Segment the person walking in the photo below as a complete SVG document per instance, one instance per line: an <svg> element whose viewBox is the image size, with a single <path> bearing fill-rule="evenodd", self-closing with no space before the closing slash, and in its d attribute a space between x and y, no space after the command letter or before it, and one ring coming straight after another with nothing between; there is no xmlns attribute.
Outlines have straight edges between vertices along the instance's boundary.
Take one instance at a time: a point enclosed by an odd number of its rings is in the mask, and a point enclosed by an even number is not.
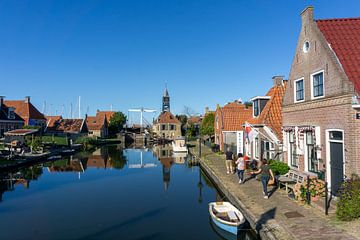
<svg viewBox="0 0 360 240"><path fill-rule="evenodd" d="M242 153L240 153L239 152L238 157L235 163L237 167L237 171L239 179L239 184L244 183L244 179L245 165L246 165L245 160Z"/></svg>
<svg viewBox="0 0 360 240"><path fill-rule="evenodd" d="M226 164L227 174L233 173L233 161L234 155L230 148L228 146L226 153L225 151L226 160Z"/></svg>
<svg viewBox="0 0 360 240"><path fill-rule="evenodd" d="M268 195L267 186L271 176L273 180L274 178L274 176L272 171L270 167L267 162L268 161L264 159L263 161L262 159L262 164L259 170L251 173L254 174L259 174L260 172L261 182L262 182L264 198L267 199L268 199Z"/></svg>

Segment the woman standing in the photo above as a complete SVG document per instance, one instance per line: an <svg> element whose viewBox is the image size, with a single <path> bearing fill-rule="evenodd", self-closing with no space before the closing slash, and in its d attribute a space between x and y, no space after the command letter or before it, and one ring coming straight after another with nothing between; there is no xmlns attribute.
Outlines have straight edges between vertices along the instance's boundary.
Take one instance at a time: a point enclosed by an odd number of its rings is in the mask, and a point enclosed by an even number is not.
<svg viewBox="0 0 360 240"><path fill-rule="evenodd" d="M252 172L252 174L257 174L262 173L260 174L261 178L261 182L262 182L264 198L267 199L268 199L268 195L267 186L271 175L272 179L274 179L274 176L272 171L270 167L267 162L267 160L262 160L262 164L259 170L255 172Z"/></svg>
<svg viewBox="0 0 360 240"><path fill-rule="evenodd" d="M244 177L245 167L246 163L245 165L245 160L242 153L239 153L238 156L237 161L235 163L237 167L237 171L239 179L239 184L244 183Z"/></svg>

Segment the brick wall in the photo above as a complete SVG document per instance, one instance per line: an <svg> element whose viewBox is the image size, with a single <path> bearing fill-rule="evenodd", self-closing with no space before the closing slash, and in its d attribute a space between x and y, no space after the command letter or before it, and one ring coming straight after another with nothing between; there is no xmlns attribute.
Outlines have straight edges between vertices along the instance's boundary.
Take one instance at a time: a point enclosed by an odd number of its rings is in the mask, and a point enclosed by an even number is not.
<svg viewBox="0 0 360 240"><path fill-rule="evenodd" d="M360 174L360 151L359 147L360 141L360 120L355 119L356 110L351 107L351 97L355 94L353 84L349 81L340 64L336 56L313 20L313 16L312 9L307 9L302 14L302 25L289 77L289 82L286 91L283 103L283 126L300 126L305 125L320 126L322 151L321 152L321 158L323 161L320 165L320 170L326 162L326 129L344 129L345 159L345 171L347 176L354 172ZM324 90L325 98L315 99L311 99L311 74L323 70L324 72ZM294 103L294 81L301 78L304 78L304 91L305 101L300 103ZM310 42L310 48L306 54L303 50L303 46L306 41ZM304 160L302 156L300 166L300 170L304 170ZM286 162L288 154L284 154Z"/></svg>

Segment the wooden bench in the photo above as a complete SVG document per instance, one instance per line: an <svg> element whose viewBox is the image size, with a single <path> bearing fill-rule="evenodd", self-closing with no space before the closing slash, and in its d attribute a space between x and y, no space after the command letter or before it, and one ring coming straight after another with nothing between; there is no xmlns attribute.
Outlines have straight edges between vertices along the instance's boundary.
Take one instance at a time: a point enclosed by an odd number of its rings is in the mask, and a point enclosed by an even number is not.
<svg viewBox="0 0 360 240"><path fill-rule="evenodd" d="M279 189L283 186L284 186L287 194L289 189L292 190L296 183L302 183L307 180L307 175L293 170L289 170L289 171L287 174L280 176L278 180L279 184L278 185Z"/></svg>

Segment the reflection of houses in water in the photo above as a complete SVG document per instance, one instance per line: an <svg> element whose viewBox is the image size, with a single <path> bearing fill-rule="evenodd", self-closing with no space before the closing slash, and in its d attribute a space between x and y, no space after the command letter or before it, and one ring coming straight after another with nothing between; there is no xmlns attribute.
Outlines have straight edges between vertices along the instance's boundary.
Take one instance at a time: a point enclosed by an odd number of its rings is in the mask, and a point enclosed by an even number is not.
<svg viewBox="0 0 360 240"><path fill-rule="evenodd" d="M182 153L178 152L180 153L173 153L173 156L176 164L185 164L187 156L188 156L188 154L184 152Z"/></svg>
<svg viewBox="0 0 360 240"><path fill-rule="evenodd" d="M112 162L110 158L109 159L108 149L106 148L99 148L91 154L88 158L87 163L87 167L92 168L90 167L96 168L100 168L104 169L108 168L112 168Z"/></svg>
<svg viewBox="0 0 360 240"><path fill-rule="evenodd" d="M39 176L43 173L41 167L37 166L31 166L33 167L26 168L19 171L15 173L7 173L0 176L0 202L2 201L2 197L5 192L15 190L16 186L22 185L24 188L28 189L30 186L30 181L33 180L37 180Z"/></svg>
<svg viewBox="0 0 360 240"><path fill-rule="evenodd" d="M84 172L86 168L86 161L78 159L79 158L73 158L73 156L70 156L70 158L59 160L54 162L53 161L49 167L48 165L48 171L52 173L59 172Z"/></svg>
<svg viewBox="0 0 360 240"><path fill-rule="evenodd" d="M169 187L170 181L170 170L173 163L175 162L173 156L172 146L170 145L157 145L153 147L153 152L156 157L157 157L163 166L163 177L164 187L165 191L167 191Z"/></svg>

